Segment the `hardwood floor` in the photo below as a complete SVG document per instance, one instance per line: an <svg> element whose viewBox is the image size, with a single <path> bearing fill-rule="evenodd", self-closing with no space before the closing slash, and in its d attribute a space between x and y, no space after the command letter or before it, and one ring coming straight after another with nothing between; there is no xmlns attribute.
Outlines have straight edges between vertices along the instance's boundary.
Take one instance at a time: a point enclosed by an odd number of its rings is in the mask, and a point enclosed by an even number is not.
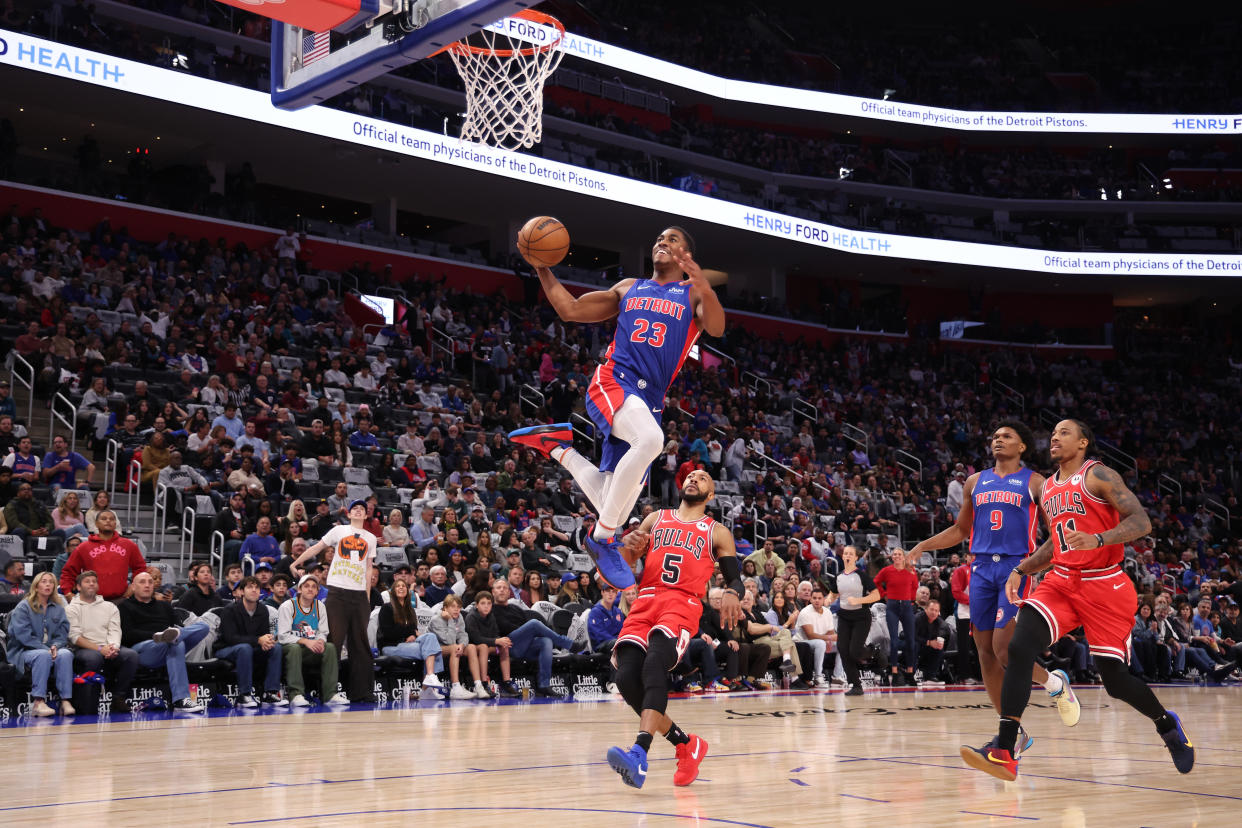
<svg viewBox="0 0 1242 828"><path fill-rule="evenodd" d="M418 825L647 826L851 826L1004 825L1038 821L1059 826L1225 825L1236 820L1242 801L1237 768L1242 757L1241 688L1161 687L1157 695L1181 715L1198 753L1192 774L1178 775L1153 727L1136 712L1116 704L1096 687L1080 690L1084 714L1077 728L1066 729L1039 690L1024 721L1036 743L1022 761L1018 782L1005 784L962 765L957 746L984 743L994 732L996 718L979 690L870 692L859 699L834 693L740 694L673 700L669 715L711 744L698 781L686 789L672 786L673 748L657 738L643 789L627 788L603 760L608 746L631 744L638 719L618 698L575 703L417 702L385 709L334 712L212 711L213 716L122 716L115 720L39 721L0 729L0 749L9 772L0 803L0 825Z"/></svg>

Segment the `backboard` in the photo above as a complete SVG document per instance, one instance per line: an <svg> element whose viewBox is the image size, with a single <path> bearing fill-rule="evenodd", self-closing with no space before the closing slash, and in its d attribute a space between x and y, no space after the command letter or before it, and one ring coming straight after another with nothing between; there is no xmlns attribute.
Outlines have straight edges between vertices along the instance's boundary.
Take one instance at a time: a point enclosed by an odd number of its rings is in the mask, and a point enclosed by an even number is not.
<svg viewBox="0 0 1242 828"><path fill-rule="evenodd" d="M288 0L275 6L248 9L272 17L271 99L274 105L283 109L297 109L324 101L376 76L427 57L486 26L534 4L538 0L330 0L338 8L330 18L321 14L297 13L295 2ZM305 27L327 20L336 20L332 29L317 31ZM328 0L303 0L306 10L322 5Z"/></svg>

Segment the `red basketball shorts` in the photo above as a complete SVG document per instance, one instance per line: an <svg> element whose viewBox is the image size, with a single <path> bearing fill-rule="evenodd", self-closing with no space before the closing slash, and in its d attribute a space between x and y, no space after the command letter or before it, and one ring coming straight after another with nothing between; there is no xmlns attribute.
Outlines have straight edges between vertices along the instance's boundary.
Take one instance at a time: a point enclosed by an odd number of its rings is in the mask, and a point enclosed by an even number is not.
<svg viewBox="0 0 1242 828"><path fill-rule="evenodd" d="M680 591L669 590L645 595L641 594L632 605L617 640L618 644L629 641L646 649L651 632L657 629L674 641L678 660L683 656L691 640L698 630L703 608L699 600Z"/></svg>
<svg viewBox="0 0 1242 828"><path fill-rule="evenodd" d="M1056 565L1025 602L1039 612L1049 625L1053 642L1081 625L1084 629L1090 653L1094 656L1108 656L1128 663L1130 652L1130 637L1137 608L1137 594L1129 577L1117 566L1091 570L1071 570Z"/></svg>

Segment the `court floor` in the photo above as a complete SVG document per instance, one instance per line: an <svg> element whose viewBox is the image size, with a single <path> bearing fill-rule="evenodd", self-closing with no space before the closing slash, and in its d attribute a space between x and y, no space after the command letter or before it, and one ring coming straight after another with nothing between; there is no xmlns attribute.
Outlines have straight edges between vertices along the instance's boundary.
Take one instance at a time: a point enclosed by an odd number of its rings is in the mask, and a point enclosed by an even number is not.
<svg viewBox="0 0 1242 828"><path fill-rule="evenodd" d="M70 725L56 720L0 729L6 783L0 796L0 825L316 825L578 826L603 822L611 826L994 826L1039 822L1057 826L1217 826L1235 822L1242 800L1238 769L1242 756L1242 688L1162 687L1157 691L1166 705L1180 713L1197 750L1197 766L1187 777L1177 774L1153 727L1133 710L1116 706L1100 689L1082 688L1083 716L1077 728L1066 729L1039 690L1024 721L1037 742L1023 760L1019 781L1006 784L961 765L959 743L982 744L994 731L995 718L980 690L874 691L853 699L834 692L706 696L672 701L670 715L711 744L698 781L686 789L672 786L673 750L657 739L646 785L640 791L624 786L603 760L608 746L633 742L637 717L617 698L577 702L421 702L339 712L213 711L211 716L124 715L109 721L83 716Z"/></svg>

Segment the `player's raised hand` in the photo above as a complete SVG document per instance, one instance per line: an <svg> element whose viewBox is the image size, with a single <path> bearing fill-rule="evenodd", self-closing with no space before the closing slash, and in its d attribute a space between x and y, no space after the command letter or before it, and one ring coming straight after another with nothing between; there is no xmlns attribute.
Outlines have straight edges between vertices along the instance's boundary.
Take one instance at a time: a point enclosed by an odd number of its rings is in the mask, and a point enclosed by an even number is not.
<svg viewBox="0 0 1242 828"><path fill-rule="evenodd" d="M731 629L744 618L744 614L739 597L732 590L726 589L721 600L720 614L721 624L724 629Z"/></svg>
<svg viewBox="0 0 1242 828"><path fill-rule="evenodd" d="M675 262L686 276L693 287L700 290L711 289L710 285L704 276L701 268L688 250L684 249L670 252Z"/></svg>

